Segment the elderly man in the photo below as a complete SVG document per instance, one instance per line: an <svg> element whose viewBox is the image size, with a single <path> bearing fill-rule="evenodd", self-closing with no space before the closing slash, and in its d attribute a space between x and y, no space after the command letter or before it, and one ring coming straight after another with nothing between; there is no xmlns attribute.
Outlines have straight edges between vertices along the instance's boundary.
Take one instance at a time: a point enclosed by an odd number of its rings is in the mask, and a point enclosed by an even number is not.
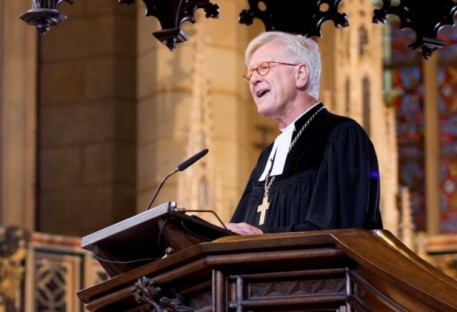
<svg viewBox="0 0 457 312"><path fill-rule="evenodd" d="M346 228L357 228L378 229L382 227L379 205L380 186L377 159L373 145L363 128L352 119L333 114L318 100L321 74L321 65L319 47L313 40L302 36L279 32L265 32L256 37L247 47L245 57L248 68L244 78L248 81L251 93L259 113L277 122L281 133L275 141L260 154L256 166L253 170L231 221L227 226L232 231L243 235L264 233Z"/></svg>

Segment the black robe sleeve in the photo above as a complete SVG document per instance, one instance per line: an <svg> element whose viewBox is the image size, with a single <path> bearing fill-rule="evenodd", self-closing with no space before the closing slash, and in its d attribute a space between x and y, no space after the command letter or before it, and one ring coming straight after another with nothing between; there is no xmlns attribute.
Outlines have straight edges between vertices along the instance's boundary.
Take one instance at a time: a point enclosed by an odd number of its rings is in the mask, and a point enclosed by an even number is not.
<svg viewBox="0 0 457 312"><path fill-rule="evenodd" d="M379 211L379 193L380 185L377 159L372 145L368 138L361 128L347 123L335 128L335 130L330 138L328 147L322 163L318 170L313 192L305 219L320 229L351 228L378 228L382 227ZM296 229L302 227L298 225Z"/></svg>

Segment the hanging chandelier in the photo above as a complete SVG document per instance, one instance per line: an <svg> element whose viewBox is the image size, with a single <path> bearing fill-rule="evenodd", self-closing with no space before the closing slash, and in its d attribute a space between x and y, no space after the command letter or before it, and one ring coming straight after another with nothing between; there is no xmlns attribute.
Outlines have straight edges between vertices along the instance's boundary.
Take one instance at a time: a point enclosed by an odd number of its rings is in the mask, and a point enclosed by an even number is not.
<svg viewBox="0 0 457 312"><path fill-rule="evenodd" d="M48 32L51 27L59 24L67 20L67 17L58 11L57 7L63 2L73 3L73 0L32 0L32 9L22 14L20 18L28 24L35 27L39 33L43 35Z"/></svg>

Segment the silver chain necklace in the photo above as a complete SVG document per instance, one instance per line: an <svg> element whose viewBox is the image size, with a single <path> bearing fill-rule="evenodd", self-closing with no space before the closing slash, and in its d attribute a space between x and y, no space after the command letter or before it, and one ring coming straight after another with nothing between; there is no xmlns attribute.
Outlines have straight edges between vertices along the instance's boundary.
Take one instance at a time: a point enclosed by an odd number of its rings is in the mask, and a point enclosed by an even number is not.
<svg viewBox="0 0 457 312"><path fill-rule="evenodd" d="M325 108L326 107L322 106L309 118L299 131L295 137L290 144L288 152L290 152L290 151L296 143L302 134L305 129L307 128L310 123L316 116L321 110ZM267 174L265 178L264 191L264 198L268 198L270 188L275 178L275 176L273 176L269 181L270 176L270 172L267 172ZM272 161L274 160L269 160Z"/></svg>
<svg viewBox="0 0 457 312"><path fill-rule="evenodd" d="M275 176L274 176L269 180L270 176L270 172L267 172L264 185L264 196L262 202L257 208L257 212L260 212L259 225L263 225L263 224L265 220L266 213L269 208L269 206L268 197L270 188L273 183ZM322 106L312 115L302 127L297 134L292 142L291 143L288 152L289 153L303 132L308 126L310 123L323 108L324 110L324 106ZM273 161L272 159L269 161Z"/></svg>

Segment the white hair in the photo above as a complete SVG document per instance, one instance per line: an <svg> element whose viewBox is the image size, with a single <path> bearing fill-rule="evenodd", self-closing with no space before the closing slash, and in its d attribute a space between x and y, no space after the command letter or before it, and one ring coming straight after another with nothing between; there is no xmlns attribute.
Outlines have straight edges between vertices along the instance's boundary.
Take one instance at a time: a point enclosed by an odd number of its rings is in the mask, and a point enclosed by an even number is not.
<svg viewBox="0 0 457 312"><path fill-rule="evenodd" d="M309 72L308 91L310 95L316 99L320 98L319 97L321 72L321 58L318 44L312 39L299 35L276 31L270 31L266 32L263 32L251 41L246 48L245 57L246 64L248 65L252 56L257 49L266 44L272 42L279 43L284 52L291 57L289 60L283 60L281 61L289 62L302 63L306 65Z"/></svg>

